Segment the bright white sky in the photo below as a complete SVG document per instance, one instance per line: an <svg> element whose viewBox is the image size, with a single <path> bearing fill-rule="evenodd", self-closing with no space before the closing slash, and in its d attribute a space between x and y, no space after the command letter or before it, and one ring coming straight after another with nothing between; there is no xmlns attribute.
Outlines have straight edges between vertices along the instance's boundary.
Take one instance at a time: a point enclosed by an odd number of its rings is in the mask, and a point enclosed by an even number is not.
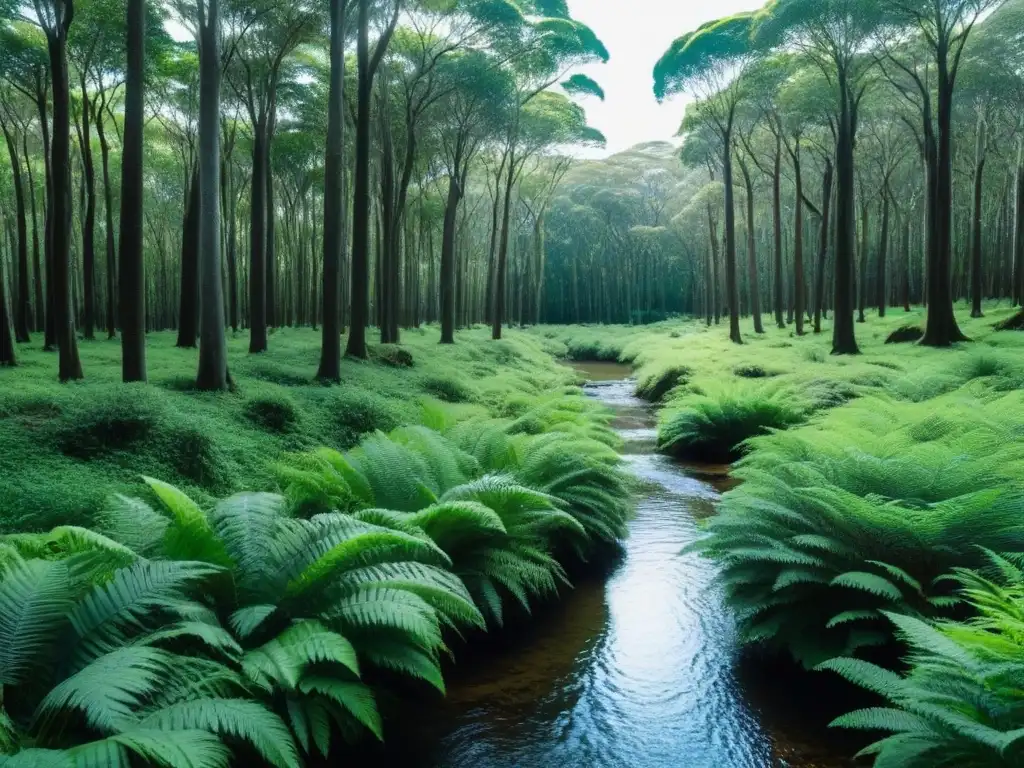
<svg viewBox="0 0 1024 768"><path fill-rule="evenodd" d="M573 18L590 26L608 49L611 58L607 64L590 66L585 71L605 89L605 102L589 97L583 102L591 125L604 133L608 142L605 154L619 152L639 143L657 140L671 140L680 125L686 103L685 98L676 98L659 105L653 94L653 66L674 39L708 21L745 10L753 10L764 5L764 0L568 0Z"/></svg>

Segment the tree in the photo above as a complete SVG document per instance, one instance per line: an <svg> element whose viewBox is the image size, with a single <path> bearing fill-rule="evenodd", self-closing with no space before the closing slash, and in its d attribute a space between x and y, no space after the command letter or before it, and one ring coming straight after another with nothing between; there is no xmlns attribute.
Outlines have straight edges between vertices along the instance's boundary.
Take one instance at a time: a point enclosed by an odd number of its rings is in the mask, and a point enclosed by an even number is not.
<svg viewBox="0 0 1024 768"><path fill-rule="evenodd" d="M739 326L739 298L737 278L735 208L733 181L734 132L738 107L744 95L743 75L755 60L752 37L755 14L743 13L731 17L711 22L675 40L654 68L655 94L660 100L674 93L688 90L699 99L689 108L694 112L691 120L707 124L715 130L721 143L722 176L725 192L725 236L726 298L730 315L730 339L737 344L743 343Z"/></svg>
<svg viewBox="0 0 1024 768"><path fill-rule="evenodd" d="M928 252L928 314L922 344L930 346L949 346L953 342L966 340L955 319L951 283L953 187L952 177L954 96L966 45L973 29L980 19L1005 0L894 0L886 4L888 26L882 46L886 64L896 69L912 83L921 115L928 182L928 204L931 210L929 221L931 240ZM931 61L925 65L920 55L925 50ZM933 66L935 75L934 83L928 74Z"/></svg>
<svg viewBox="0 0 1024 768"><path fill-rule="evenodd" d="M347 12L353 0L330 0L329 11L330 52L327 133L325 153L323 250L324 256L322 301L323 313L321 354L317 378L325 381L340 382L341 263L344 246L344 136L345 126L344 103L345 63L344 47L346 30Z"/></svg>
<svg viewBox="0 0 1024 768"><path fill-rule="evenodd" d="M833 354L855 354L859 352L854 333L853 297L856 229L855 200L856 173L854 155L860 104L872 81L870 77L873 59L864 51L878 25L881 0L772 0L761 13L758 34L759 44L774 48L793 47L820 69L832 88L838 103L835 108L835 167L836 183Z"/></svg>
<svg viewBox="0 0 1024 768"><path fill-rule="evenodd" d="M145 334L146 327L145 276L143 241L143 173L144 151L143 140L145 88L144 76L146 13L145 0L128 0L126 24L126 48L127 58L122 156L121 201L119 243L119 315L122 338L122 380L127 382L147 380Z"/></svg>
<svg viewBox="0 0 1024 768"><path fill-rule="evenodd" d="M369 286L370 152L371 102L373 95L373 81L396 27L403 0L391 0L393 7L385 26L372 49L369 42L370 0L357 0L357 79L355 160L353 204L353 231L351 277L351 325L345 354L364 359L367 357L366 330L369 319Z"/></svg>

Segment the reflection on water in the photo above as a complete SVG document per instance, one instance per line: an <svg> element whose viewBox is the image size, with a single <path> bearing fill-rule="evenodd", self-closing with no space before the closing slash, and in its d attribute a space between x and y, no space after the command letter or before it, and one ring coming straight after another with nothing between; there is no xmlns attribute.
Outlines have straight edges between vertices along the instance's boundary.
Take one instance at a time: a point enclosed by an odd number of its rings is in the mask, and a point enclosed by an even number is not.
<svg viewBox="0 0 1024 768"><path fill-rule="evenodd" d="M590 394L615 407L621 418L627 460L635 473L649 482L632 523L623 561L606 583L581 583L513 648L474 661L455 671L446 701L423 719L421 738L408 735L401 764L440 768L694 768L835 767L849 764L840 756L849 752L828 744L819 727L786 714L789 692L784 681L752 695L736 673L737 651L734 625L720 589L714 584L715 564L681 550L702 535L697 520L711 515L718 490L653 451L653 414L632 396L632 383L619 380L586 388ZM824 743L806 744L805 731Z"/></svg>

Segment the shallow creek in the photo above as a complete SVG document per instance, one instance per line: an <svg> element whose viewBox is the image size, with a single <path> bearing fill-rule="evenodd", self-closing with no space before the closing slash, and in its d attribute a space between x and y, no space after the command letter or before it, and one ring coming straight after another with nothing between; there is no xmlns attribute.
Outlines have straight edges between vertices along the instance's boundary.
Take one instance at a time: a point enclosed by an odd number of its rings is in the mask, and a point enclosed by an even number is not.
<svg viewBox="0 0 1024 768"><path fill-rule="evenodd" d="M845 758L852 750L825 727L817 694L788 675L742 671L734 625L720 589L713 582L716 565L698 556L679 552L702 535L698 520L711 515L725 479L722 468L685 468L655 453L655 414L634 395L628 367L611 364L575 365L589 381L585 391L616 411L616 426L625 441L624 459L646 483L621 561L609 577L584 580L512 642L460 662L449 679L448 697L423 713L419 724L401 737L394 764L440 768L761 768L776 766L830 768L851 765Z"/></svg>

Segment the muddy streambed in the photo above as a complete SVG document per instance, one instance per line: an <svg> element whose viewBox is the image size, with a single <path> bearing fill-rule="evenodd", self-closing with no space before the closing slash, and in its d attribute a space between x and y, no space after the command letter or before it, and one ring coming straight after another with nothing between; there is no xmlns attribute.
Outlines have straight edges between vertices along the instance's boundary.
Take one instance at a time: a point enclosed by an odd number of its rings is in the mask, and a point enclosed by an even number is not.
<svg viewBox="0 0 1024 768"><path fill-rule="evenodd" d="M850 765L851 745L825 727L819 691L808 689L805 680L740 664L734 624L720 589L713 583L715 564L680 550L702 535L698 520L711 514L722 487L722 468L685 468L655 453L655 414L634 395L628 367L608 363L575 365L589 381L585 391L616 411L615 425L626 443L624 457L635 474L647 482L620 563L608 578L585 580L511 642L461 661L450 676L446 699L427 705L406 733L392 732L387 763L428 768L698 768L837 768Z"/></svg>

